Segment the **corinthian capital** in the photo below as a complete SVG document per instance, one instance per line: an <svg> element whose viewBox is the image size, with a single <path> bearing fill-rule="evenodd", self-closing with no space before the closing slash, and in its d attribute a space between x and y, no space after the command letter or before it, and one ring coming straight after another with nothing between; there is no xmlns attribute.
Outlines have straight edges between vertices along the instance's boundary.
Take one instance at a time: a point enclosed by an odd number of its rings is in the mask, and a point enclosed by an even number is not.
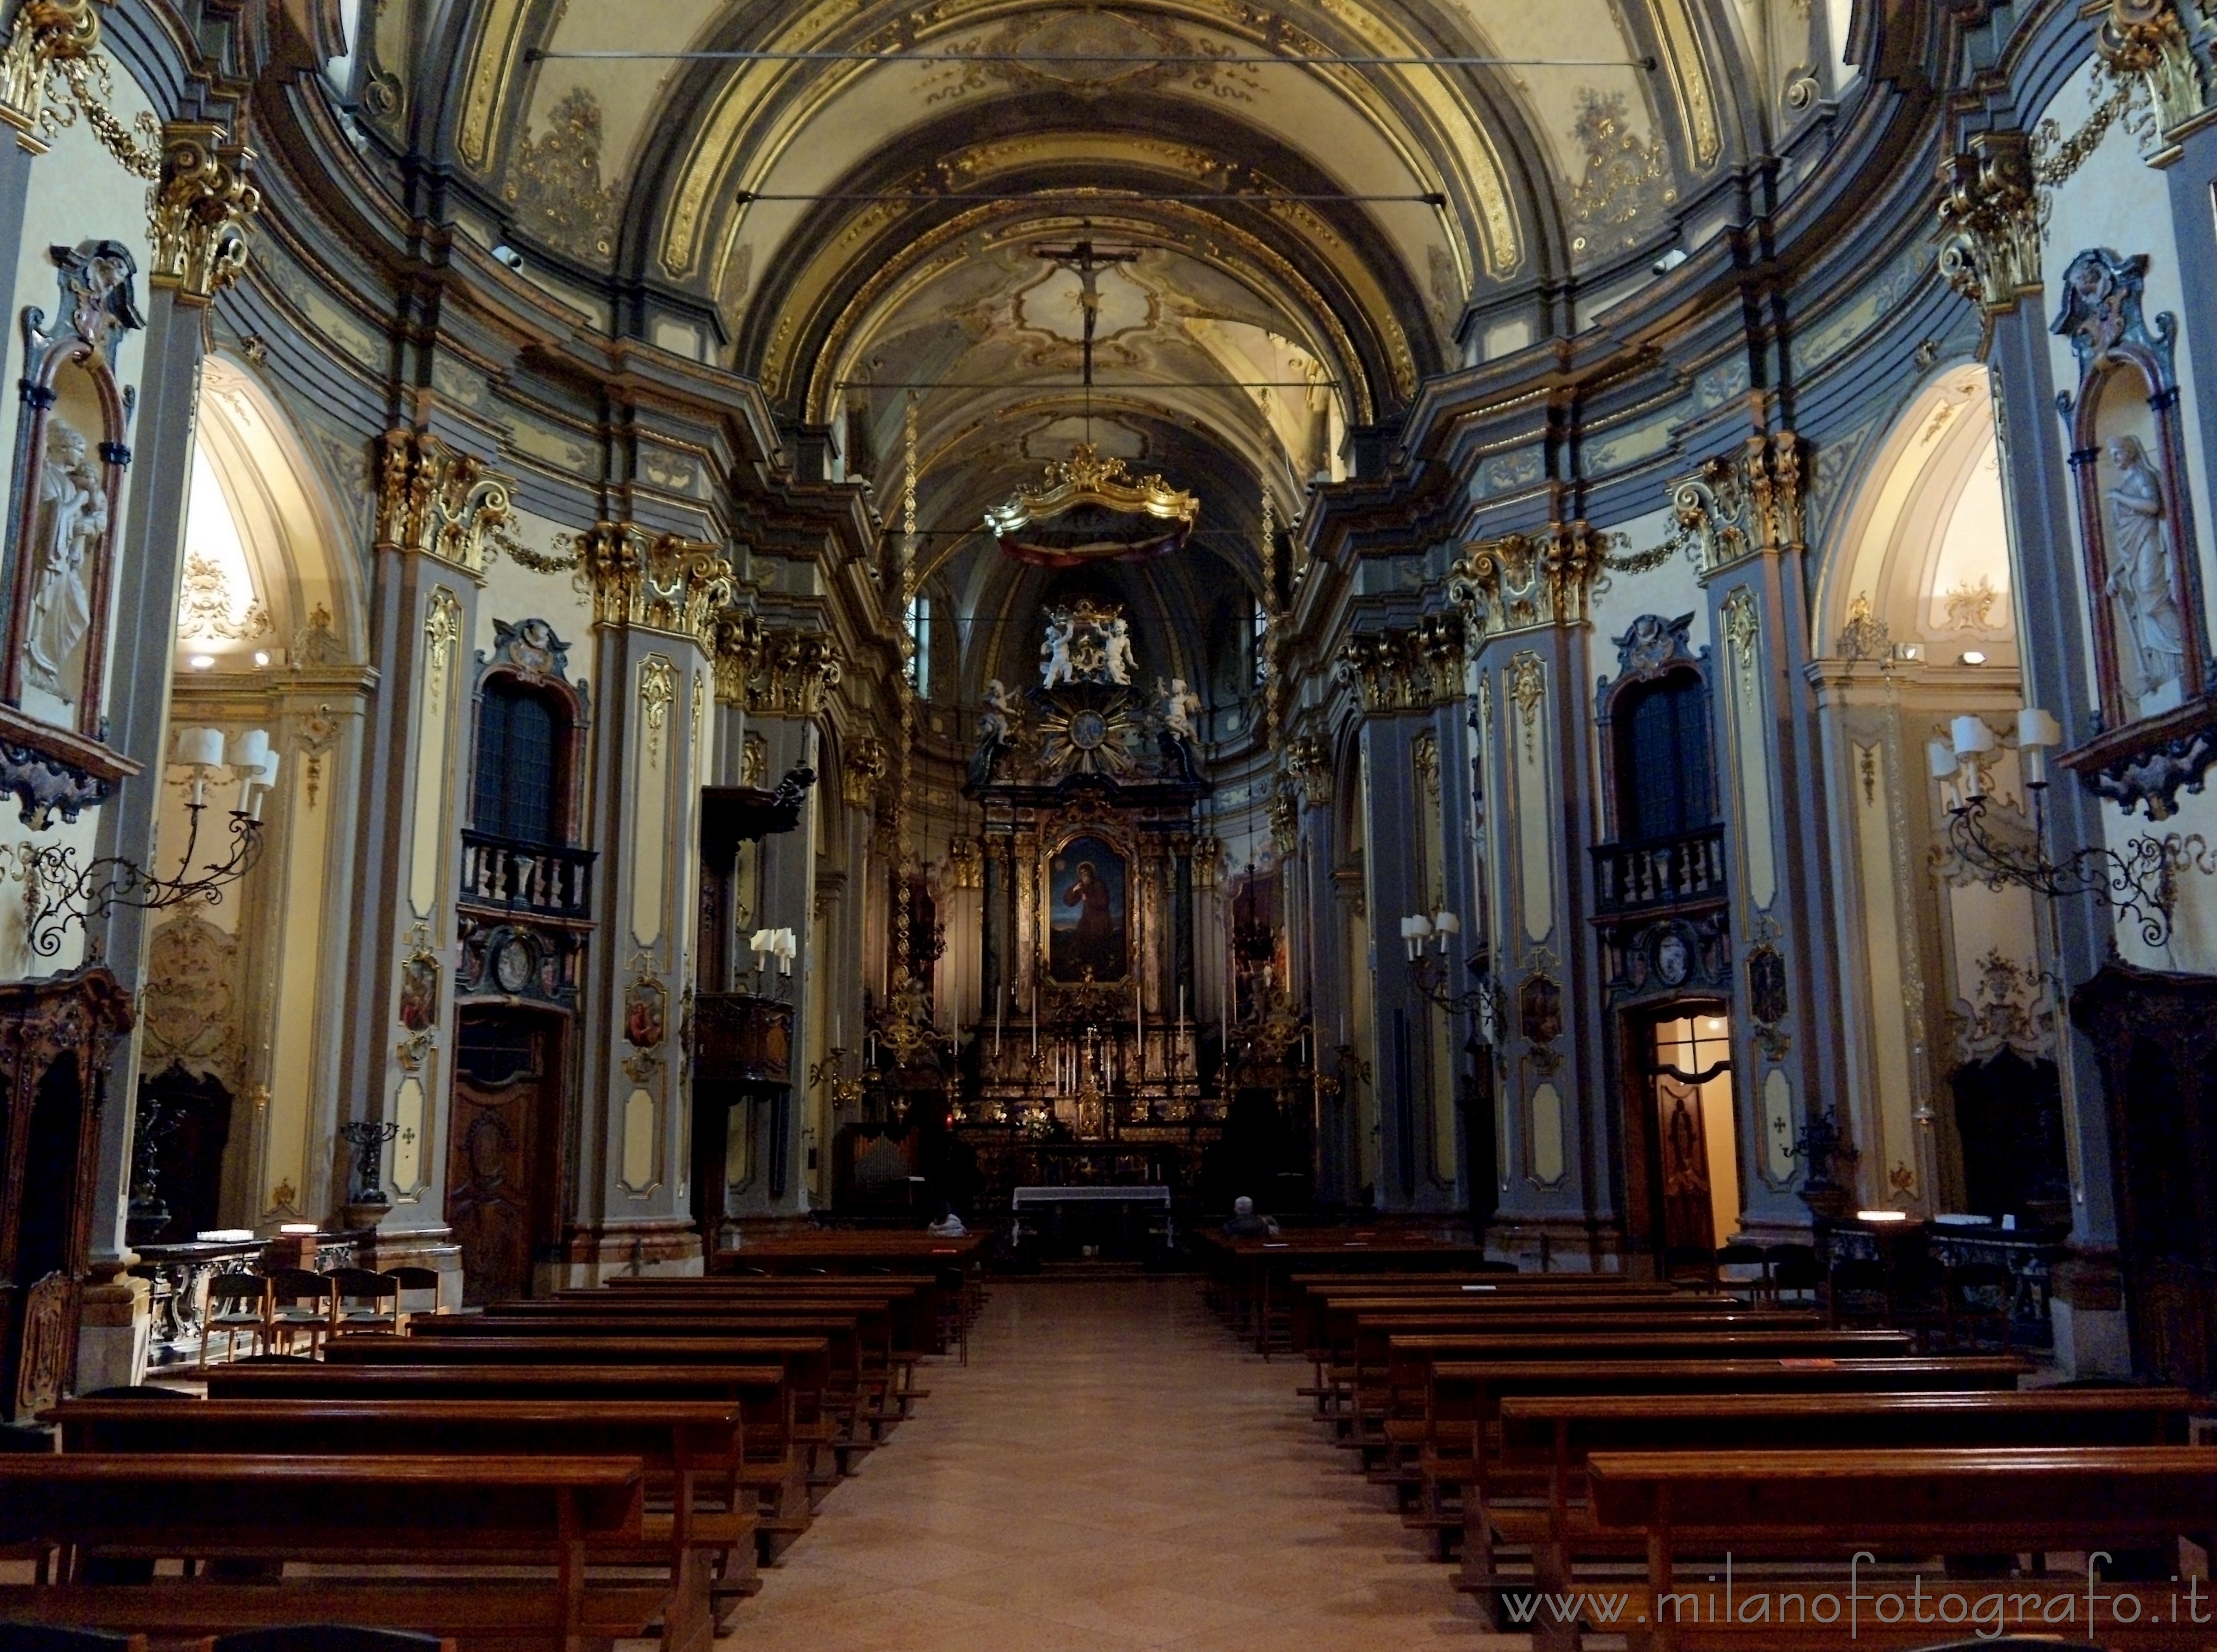
<svg viewBox="0 0 2217 1652"><path fill-rule="evenodd" d="M1472 545L1450 572L1449 597L1464 609L1474 631L1481 637L1545 626L1584 624L1592 583L1601 571L1605 543L1584 521L1551 524L1543 534L1515 533Z"/></svg>
<svg viewBox="0 0 2217 1652"><path fill-rule="evenodd" d="M592 584L596 622L621 624L686 635L713 648L716 619L731 604L735 585L731 564L714 546L669 533L655 537L630 523L602 522L580 538L580 562Z"/></svg>
<svg viewBox="0 0 2217 1652"><path fill-rule="evenodd" d="M16 128L34 149L41 149L42 117L49 71L55 65L90 57L99 42L101 23L92 0L22 0L15 12L7 43L0 51L0 120Z"/></svg>
<svg viewBox="0 0 2217 1652"><path fill-rule="evenodd" d="M385 435L377 502L377 539L380 543L435 557L482 581L491 538L508 525L512 513L510 484L472 454L455 451L431 433L396 428Z"/></svg>
<svg viewBox="0 0 2217 1652"><path fill-rule="evenodd" d="M152 255L150 283L175 289L180 304L205 305L244 270L248 257L243 225L261 206L261 194L245 176L252 157L243 146L223 143L221 128L207 122L176 122L165 126L159 178L150 195L149 213Z"/></svg>
<svg viewBox="0 0 2217 1652"><path fill-rule="evenodd" d="M1951 287L1991 317L2013 311L2021 296L2040 287L2041 213L2029 139L2019 132L1990 131L1973 135L1968 151L1951 157L1940 166L1942 194L1938 209L1942 237L1938 267Z"/></svg>

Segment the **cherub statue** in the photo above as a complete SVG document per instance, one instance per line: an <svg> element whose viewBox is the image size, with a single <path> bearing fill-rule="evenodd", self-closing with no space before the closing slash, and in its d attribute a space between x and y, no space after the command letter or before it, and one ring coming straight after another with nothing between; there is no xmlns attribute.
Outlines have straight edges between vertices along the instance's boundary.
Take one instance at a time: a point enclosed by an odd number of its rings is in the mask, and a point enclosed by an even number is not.
<svg viewBox="0 0 2217 1652"><path fill-rule="evenodd" d="M1065 617L1050 619L1041 650L1041 657L1045 663L1042 669L1043 687L1053 688L1059 683L1074 682L1076 679L1071 656L1071 622Z"/></svg>
<svg viewBox="0 0 2217 1652"><path fill-rule="evenodd" d="M1108 626L1106 648L1105 669L1111 682L1120 686L1127 686L1132 682L1134 662L1129 625L1127 620L1120 616L1114 619Z"/></svg>

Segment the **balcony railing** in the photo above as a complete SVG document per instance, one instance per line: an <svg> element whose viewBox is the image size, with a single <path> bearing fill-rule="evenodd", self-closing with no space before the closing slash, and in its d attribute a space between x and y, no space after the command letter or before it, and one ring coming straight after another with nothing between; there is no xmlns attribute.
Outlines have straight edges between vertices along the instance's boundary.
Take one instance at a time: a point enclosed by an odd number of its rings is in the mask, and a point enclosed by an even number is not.
<svg viewBox="0 0 2217 1652"><path fill-rule="evenodd" d="M1726 885L1722 823L1671 836L1597 846L1593 849L1597 887L1596 915L1608 918L1714 906L1726 900Z"/></svg>
<svg viewBox="0 0 2217 1652"><path fill-rule="evenodd" d="M593 851L530 843L466 830L464 834L460 903L468 906L573 922L590 921Z"/></svg>

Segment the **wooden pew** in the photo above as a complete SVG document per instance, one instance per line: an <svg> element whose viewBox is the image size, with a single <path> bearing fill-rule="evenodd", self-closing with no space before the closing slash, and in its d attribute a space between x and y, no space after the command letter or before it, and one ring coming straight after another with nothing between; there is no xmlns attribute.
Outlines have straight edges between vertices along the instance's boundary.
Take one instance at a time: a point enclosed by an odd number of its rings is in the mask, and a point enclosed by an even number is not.
<svg viewBox="0 0 2217 1652"><path fill-rule="evenodd" d="M1498 1402L1499 1444L1482 1456L1465 1501L1464 1563L1457 1587L1478 1592L1503 1587L1499 1554L1509 1547L1530 1550L1533 1588L1555 1593L1578 1587L1581 1560L1641 1556L1638 1535L1598 1530L1586 1502L1585 1463L1590 1453L1627 1451L1844 1450L1945 1446L2147 1446L2186 1443L2195 1398L2177 1389L2084 1390L2049 1389L2019 1391L1510 1395Z"/></svg>
<svg viewBox="0 0 2217 1652"><path fill-rule="evenodd" d="M1541 1299L1569 1304L1641 1301L1658 1307L1684 1302L1705 1302L1725 1307L1745 1307L1738 1299L1721 1292L1695 1292L1674 1286L1621 1279L1610 1276L1587 1276L1593 1283L1580 1285L1573 1275L1499 1275L1479 1279L1449 1274L1379 1279L1368 1275L1296 1275L1289 1284L1290 1341L1294 1349L1312 1351L1326 1339L1325 1318L1360 1301L1382 1308L1422 1303L1442 1304Z"/></svg>
<svg viewBox="0 0 2217 1652"><path fill-rule="evenodd" d="M785 1338L821 1339L825 1349L827 1371L821 1404L831 1429L826 1442L837 1449L839 1472L846 1472L849 1458L869 1450L876 1439L874 1395L882 1393L888 1382L881 1368L874 1375L864 1354L864 1330L857 1316L826 1314L750 1314L641 1318L454 1316L434 1322L440 1328L400 1339L443 1362L448 1347L486 1348L497 1344L571 1347L586 1362L635 1363L634 1346L665 1352L690 1342L728 1344L727 1352L744 1359L738 1344Z"/></svg>
<svg viewBox="0 0 2217 1652"><path fill-rule="evenodd" d="M65 1400L40 1419L59 1427L64 1452L255 1454L315 1457L389 1456L607 1457L639 1461L645 1469L650 1507L644 1518L641 1549L625 1563L673 1563L678 1550L698 1549L707 1561L720 1624L741 1599L758 1588L756 1522L752 1494L740 1484L745 1460L742 1408L730 1401L293 1399Z"/></svg>
<svg viewBox="0 0 2217 1652"><path fill-rule="evenodd" d="M211 1399L339 1401L383 1400L578 1402L623 1404L667 1402L737 1404L741 1410L745 1456L740 1482L754 1496L760 1560L768 1563L807 1529L813 1515L808 1475L810 1444L794 1436L794 1395L780 1366L681 1365L670 1366L356 1365L318 1364L262 1366L233 1365L212 1368L207 1379Z"/></svg>
<svg viewBox="0 0 2217 1652"><path fill-rule="evenodd" d="M1252 1328L1257 1349L1268 1359L1273 1349L1274 1312L1288 1309L1294 1273L1344 1270L1411 1272L1430 1269L1479 1273L1499 1267L1502 1278L1516 1277L1513 1267L1490 1263L1477 1244L1406 1234L1331 1230L1306 1234L1297 1230L1275 1239L1236 1237L1198 1229L1189 1236L1208 1276L1210 1289L1236 1333Z"/></svg>
<svg viewBox="0 0 2217 1652"><path fill-rule="evenodd" d="M1440 1362L1660 1360L1696 1359L1874 1359L1906 1355L1914 1350L1913 1339L1905 1332L1831 1330L1822 1328L1629 1330L1602 1320L1577 1326L1516 1332L1486 1324L1448 1330L1411 1332L1392 1327L1358 1327L1356 1415L1378 1418L1377 1433L1356 1439L1364 1467L1376 1478L1414 1484L1423 1476L1412 1471L1421 1453L1438 1454L1438 1434L1463 1421L1438 1412L1432 1368Z"/></svg>
<svg viewBox="0 0 2217 1652"><path fill-rule="evenodd" d="M2208 1584L2092 1582L2084 1569L1985 1578L1948 1575L1936 1565L1912 1575L1860 1556L2004 1556L2171 1549L2182 1533L2203 1542L2217 1522L2217 1452L2202 1446L1593 1453L1585 1464L1596 1526L1637 1535L1648 1559L1645 1578L1610 1590L1634 1652L1817 1652L1850 1643L1844 1628L1853 1613L1852 1644L1897 1648L1926 1645L1991 1612L1994 1628L2085 1639L2112 1648L2206 1648L2217 1640L2217 1610ZM1755 1578L1717 1575L1708 1556L1758 1550L1791 1552L1807 1565ZM1835 1609L1830 1625L1807 1621L1827 1589ZM1681 1558L1704 1562L1681 1576Z"/></svg>
<svg viewBox="0 0 2217 1652"><path fill-rule="evenodd" d="M684 1276L619 1276L597 1290L562 1291L557 1299L590 1297L620 1303L658 1298L691 1301L778 1301L794 1297L884 1297L894 1318L895 1349L919 1355L948 1353L947 1297L938 1276L927 1273L889 1274L773 1276L738 1275Z"/></svg>
<svg viewBox="0 0 2217 1652"><path fill-rule="evenodd" d="M164 1456L100 1454L0 1457L0 1542L48 1544L59 1558L36 1583L0 1586L0 1618L192 1639L245 1627L332 1621L411 1630L454 1638L464 1652L586 1652L661 1624L664 1652L708 1652L713 1634L706 1567L689 1550L671 1576L612 1580L591 1575L604 1556L637 1552L643 1532L643 1472L638 1461L609 1458ZM103 1581L114 1562L183 1560L260 1575L251 1581L155 1575L146 1581ZM319 1575L269 1577L269 1569L313 1566ZM492 1569L533 1568L538 1577L488 1575Z"/></svg>

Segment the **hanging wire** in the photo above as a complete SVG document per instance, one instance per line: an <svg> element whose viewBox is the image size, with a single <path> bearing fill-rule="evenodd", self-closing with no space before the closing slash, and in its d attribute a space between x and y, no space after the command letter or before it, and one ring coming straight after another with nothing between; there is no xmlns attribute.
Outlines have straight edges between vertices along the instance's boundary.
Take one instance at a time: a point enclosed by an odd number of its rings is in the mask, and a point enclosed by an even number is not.
<svg viewBox="0 0 2217 1652"><path fill-rule="evenodd" d="M1658 66L1655 56L1596 58L1517 58L1482 55L1356 54L1300 59L1270 52L1028 53L1000 51L707 49L550 49L533 47L522 53L525 61L637 60L753 63L912 63L948 65L970 65L1194 66L1214 67L1281 65L1311 69L1339 67L1488 68L1635 68L1652 73Z"/></svg>

